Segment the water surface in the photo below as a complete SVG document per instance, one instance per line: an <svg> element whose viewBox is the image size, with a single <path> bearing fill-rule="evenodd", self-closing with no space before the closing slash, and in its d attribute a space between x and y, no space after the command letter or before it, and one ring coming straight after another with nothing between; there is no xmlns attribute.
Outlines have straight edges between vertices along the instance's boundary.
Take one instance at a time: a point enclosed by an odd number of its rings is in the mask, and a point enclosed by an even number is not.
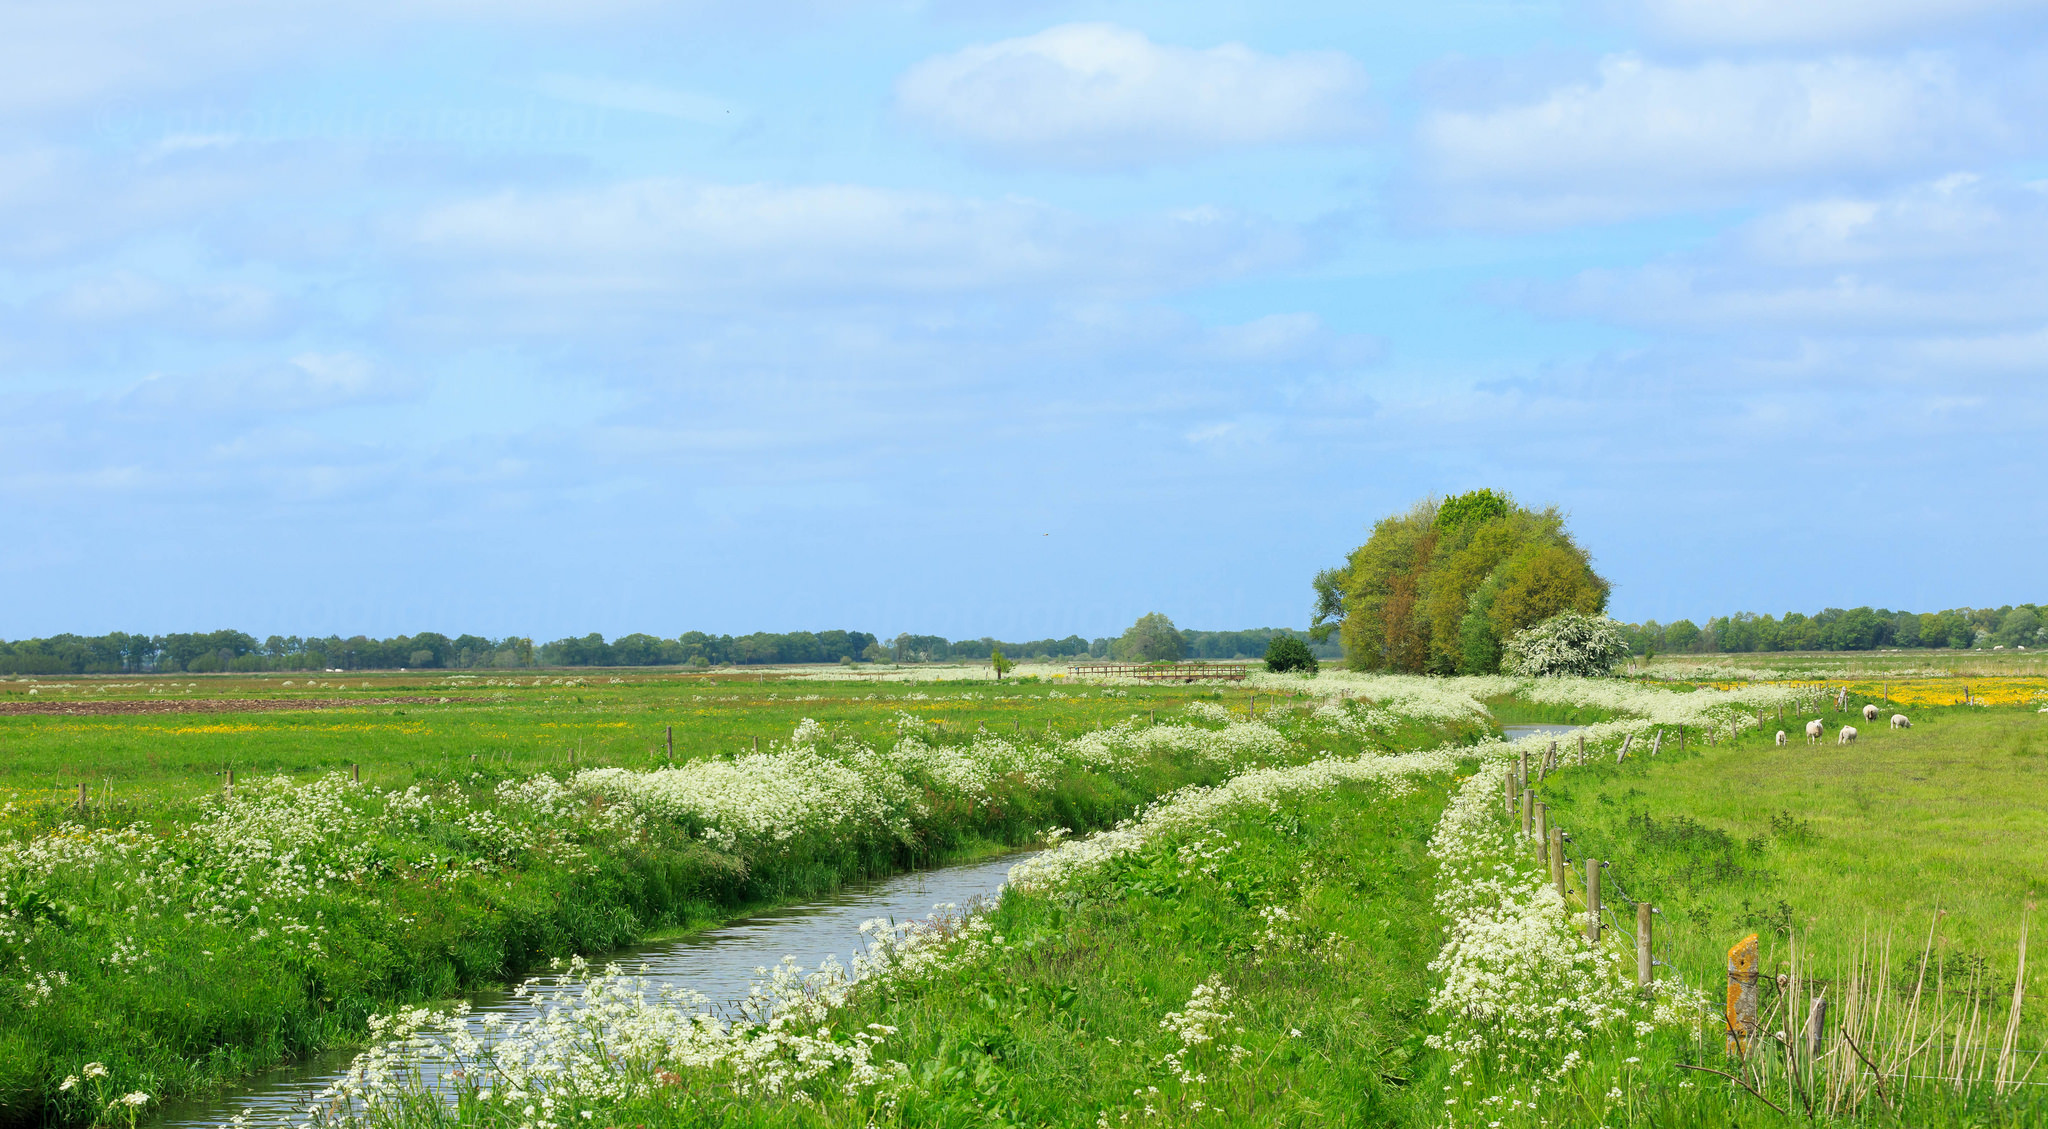
<svg viewBox="0 0 2048 1129"><path fill-rule="evenodd" d="M830 954L849 964L853 954L866 948L858 925L875 917L904 921L928 917L940 904L961 906L998 893L1010 868L1037 853L1027 851L849 886L830 897L762 913L674 939L636 946L591 958L593 968L613 962L656 983L692 989L710 998L716 1011L744 998L760 967L775 965L787 955L813 970ZM253 1076L230 1090L202 1098L168 1103L150 1123L159 1129L224 1125L239 1114L255 1125L299 1124L309 1098L345 1072L356 1052L343 1049ZM470 997L472 1025L484 1015L499 1014L509 1023L534 1017L533 1001L496 988Z"/></svg>

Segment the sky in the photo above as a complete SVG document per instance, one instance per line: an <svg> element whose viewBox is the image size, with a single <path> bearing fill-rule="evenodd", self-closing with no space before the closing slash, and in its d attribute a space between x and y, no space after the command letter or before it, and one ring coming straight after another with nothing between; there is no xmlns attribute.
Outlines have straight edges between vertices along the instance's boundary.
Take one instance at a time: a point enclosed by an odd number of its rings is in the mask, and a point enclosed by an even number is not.
<svg viewBox="0 0 2048 1129"><path fill-rule="evenodd" d="M74 631L559 635L850 629L1009 638L1112 634L1146 611L1209 629L1306 624L1313 577L1418 498L1488 486L1565 511L1628 621L1870 605L1919 610L2040 601L2048 529L2048 0L1611 0L1252 4L982 0L426 0L278 5L247 0L0 1L0 638Z"/></svg>

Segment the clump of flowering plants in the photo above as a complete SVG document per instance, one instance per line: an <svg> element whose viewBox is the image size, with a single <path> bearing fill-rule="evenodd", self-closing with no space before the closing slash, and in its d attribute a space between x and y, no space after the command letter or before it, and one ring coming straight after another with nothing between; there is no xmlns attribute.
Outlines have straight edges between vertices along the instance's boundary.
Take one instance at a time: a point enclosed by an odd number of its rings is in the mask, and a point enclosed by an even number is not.
<svg viewBox="0 0 2048 1129"><path fill-rule="evenodd" d="M1625 940L1610 932L1598 943L1585 937L1583 905L1575 910L1534 864L1533 844L1504 816L1500 799L1510 762L1493 755L1453 793L1429 847L1440 868L1436 905L1447 922L1445 942L1429 969L1438 975L1428 1010L1440 1026L1426 1042L1451 1057L1443 1104L1448 1123L1497 1125L1521 1118L1540 1125L1561 1106L1584 1110L1589 1092L1601 1109L1628 1098L1631 1089L1616 1084L1615 1072L1631 1073L1648 1055L1648 1041L1659 1032L1696 1032L1708 1005L1704 995L1674 979L1660 980L1648 995L1636 989Z"/></svg>

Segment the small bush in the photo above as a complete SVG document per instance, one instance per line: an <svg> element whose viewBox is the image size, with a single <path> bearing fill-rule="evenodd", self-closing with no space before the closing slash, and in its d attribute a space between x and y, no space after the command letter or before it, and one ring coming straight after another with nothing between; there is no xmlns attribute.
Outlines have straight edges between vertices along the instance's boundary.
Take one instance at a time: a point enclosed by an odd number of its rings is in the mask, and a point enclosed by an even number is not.
<svg viewBox="0 0 2048 1129"><path fill-rule="evenodd" d="M1274 635L1270 641L1264 660L1268 671L1276 673L1299 670L1314 673L1319 672L1319 662L1303 639L1289 635Z"/></svg>

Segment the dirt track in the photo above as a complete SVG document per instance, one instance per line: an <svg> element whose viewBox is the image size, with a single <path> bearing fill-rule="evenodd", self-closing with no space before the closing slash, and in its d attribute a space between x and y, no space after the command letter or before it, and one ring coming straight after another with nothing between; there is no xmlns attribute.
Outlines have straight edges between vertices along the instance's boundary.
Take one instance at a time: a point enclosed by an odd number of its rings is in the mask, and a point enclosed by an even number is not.
<svg viewBox="0 0 2048 1129"><path fill-rule="evenodd" d="M232 713L351 708L405 704L441 704L452 700L445 697L387 697L352 699L249 699L229 698L84 700L80 701L26 701L0 702L0 715L47 715L94 716L199 713Z"/></svg>

